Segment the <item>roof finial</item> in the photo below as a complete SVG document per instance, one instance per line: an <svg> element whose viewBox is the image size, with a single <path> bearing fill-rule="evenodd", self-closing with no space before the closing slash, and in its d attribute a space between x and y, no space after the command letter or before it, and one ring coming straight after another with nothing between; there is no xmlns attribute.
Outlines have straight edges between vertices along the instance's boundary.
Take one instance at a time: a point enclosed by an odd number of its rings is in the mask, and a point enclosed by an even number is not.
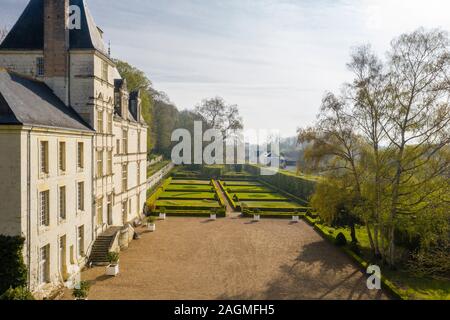
<svg viewBox="0 0 450 320"><path fill-rule="evenodd" d="M111 41L109 41L108 50L108 55L111 56Z"/></svg>

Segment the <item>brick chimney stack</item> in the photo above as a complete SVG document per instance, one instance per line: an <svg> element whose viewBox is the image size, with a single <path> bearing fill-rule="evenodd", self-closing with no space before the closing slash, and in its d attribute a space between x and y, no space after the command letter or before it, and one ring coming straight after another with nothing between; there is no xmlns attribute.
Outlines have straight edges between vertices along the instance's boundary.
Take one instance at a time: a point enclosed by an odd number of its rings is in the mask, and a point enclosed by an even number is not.
<svg viewBox="0 0 450 320"><path fill-rule="evenodd" d="M44 77L47 84L64 103L68 104L69 96L68 92L69 80L69 33L68 22L69 0L44 0Z"/></svg>

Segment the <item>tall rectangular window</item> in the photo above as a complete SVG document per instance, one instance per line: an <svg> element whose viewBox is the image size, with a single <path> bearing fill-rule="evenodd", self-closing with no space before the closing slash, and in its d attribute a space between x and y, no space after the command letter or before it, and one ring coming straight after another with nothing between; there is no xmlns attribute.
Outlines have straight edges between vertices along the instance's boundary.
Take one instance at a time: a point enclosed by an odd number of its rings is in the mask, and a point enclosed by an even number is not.
<svg viewBox="0 0 450 320"><path fill-rule="evenodd" d="M50 259L50 245L46 245L40 249L39 256L39 283L41 284L45 284L50 282L49 276L50 272L49 273Z"/></svg>
<svg viewBox="0 0 450 320"><path fill-rule="evenodd" d="M78 182L77 187L77 207L78 211L84 211L85 206L84 205L84 182Z"/></svg>
<svg viewBox="0 0 450 320"><path fill-rule="evenodd" d="M127 191L128 187L128 182L127 178L128 176L127 169L127 164L123 164L122 167L122 192L123 192Z"/></svg>
<svg viewBox="0 0 450 320"><path fill-rule="evenodd" d="M67 219L66 218L66 188L65 186L61 186L60 188L59 186L59 218L63 220Z"/></svg>
<svg viewBox="0 0 450 320"><path fill-rule="evenodd" d="M78 251L79 257L85 256L84 255L85 251L84 244L84 226L80 226L79 228L78 226Z"/></svg>
<svg viewBox="0 0 450 320"><path fill-rule="evenodd" d="M137 153L140 153L141 151L141 134L142 133L138 132L138 142Z"/></svg>
<svg viewBox="0 0 450 320"><path fill-rule="evenodd" d="M123 130L122 133L122 154L127 154L128 152L128 132L127 130Z"/></svg>
<svg viewBox="0 0 450 320"><path fill-rule="evenodd" d="M112 175L113 167L112 155L112 151L107 151L107 175Z"/></svg>
<svg viewBox="0 0 450 320"><path fill-rule="evenodd" d="M104 81L108 81L108 63L106 61L102 61L102 78Z"/></svg>
<svg viewBox="0 0 450 320"><path fill-rule="evenodd" d="M107 210L108 224L111 225L113 224L112 217L112 194L111 194L107 196Z"/></svg>
<svg viewBox="0 0 450 320"><path fill-rule="evenodd" d="M103 176L103 152L101 151L97 151L97 177L99 178Z"/></svg>
<svg viewBox="0 0 450 320"><path fill-rule="evenodd" d="M49 226L50 222L50 207L49 190L41 192L40 191L39 198L39 206L40 210L39 219L39 225L42 226Z"/></svg>
<svg viewBox="0 0 450 320"><path fill-rule="evenodd" d="M60 142L59 145L59 169L61 172L65 172L66 170L66 143L64 142Z"/></svg>
<svg viewBox="0 0 450 320"><path fill-rule="evenodd" d="M140 186L141 182L141 163L139 162L137 162L137 186Z"/></svg>
<svg viewBox="0 0 450 320"><path fill-rule="evenodd" d="M107 132L108 134L112 134L113 132L113 114L109 112L107 114Z"/></svg>
<svg viewBox="0 0 450 320"><path fill-rule="evenodd" d="M119 155L120 155L121 151L120 150L120 139L117 139L116 142L116 154Z"/></svg>
<svg viewBox="0 0 450 320"><path fill-rule="evenodd" d="M37 76L41 76L40 77L44 76L45 72L44 71L44 58L42 57L37 57L36 60L36 70Z"/></svg>
<svg viewBox="0 0 450 320"><path fill-rule="evenodd" d="M97 202L97 225L99 226L103 225L104 220L103 219L103 198L99 198Z"/></svg>
<svg viewBox="0 0 450 320"><path fill-rule="evenodd" d="M78 169L83 169L84 167L84 143L82 142L78 142L77 147L77 165Z"/></svg>
<svg viewBox="0 0 450 320"><path fill-rule="evenodd" d="M40 146L40 165L41 173L46 174L50 173L49 172L49 146L48 141L41 141Z"/></svg>
<svg viewBox="0 0 450 320"><path fill-rule="evenodd" d="M104 132L104 126L103 113L102 111L98 111L97 114L97 132L102 133Z"/></svg>

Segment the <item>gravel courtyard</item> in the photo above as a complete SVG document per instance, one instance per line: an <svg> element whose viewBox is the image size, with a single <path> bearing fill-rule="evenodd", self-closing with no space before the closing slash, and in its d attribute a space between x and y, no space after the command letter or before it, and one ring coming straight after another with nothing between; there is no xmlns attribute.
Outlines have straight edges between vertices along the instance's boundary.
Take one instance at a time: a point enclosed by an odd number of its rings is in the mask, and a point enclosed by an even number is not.
<svg viewBox="0 0 450 320"><path fill-rule="evenodd" d="M235 217L229 217L212 222L201 218L169 218L165 221L157 221L157 232L149 233L141 228L142 238L131 243L129 249L121 253L120 262L121 274L115 278L104 277L104 267L99 267L85 271L81 277L92 282L89 300L146 299L152 300L167 299L173 300L184 299L276 299L387 299L386 295L379 291L369 291L366 287L366 278L345 255L332 245L323 240L313 229L304 222L293 224L286 220L263 220L257 223ZM68 291L65 297L71 299Z"/></svg>

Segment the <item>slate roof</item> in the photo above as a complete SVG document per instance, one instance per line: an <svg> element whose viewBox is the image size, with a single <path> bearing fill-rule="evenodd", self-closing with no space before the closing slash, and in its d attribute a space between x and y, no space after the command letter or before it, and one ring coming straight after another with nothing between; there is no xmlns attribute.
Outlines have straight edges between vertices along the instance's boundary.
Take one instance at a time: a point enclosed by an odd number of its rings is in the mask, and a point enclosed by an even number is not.
<svg viewBox="0 0 450 320"><path fill-rule="evenodd" d="M20 17L0 46L0 50L43 50L44 44L44 0L30 0L30 1ZM95 49L107 55L107 50L100 33L88 8L85 0L70 0L70 5L76 5L80 8L81 14L81 29L70 30L69 36L70 42L70 49Z"/></svg>
<svg viewBox="0 0 450 320"><path fill-rule="evenodd" d="M93 131L90 127L77 113L74 109L65 105L52 91L47 85L42 82L26 78L4 69L0 69L0 125L26 125L66 129L81 131Z"/></svg>

